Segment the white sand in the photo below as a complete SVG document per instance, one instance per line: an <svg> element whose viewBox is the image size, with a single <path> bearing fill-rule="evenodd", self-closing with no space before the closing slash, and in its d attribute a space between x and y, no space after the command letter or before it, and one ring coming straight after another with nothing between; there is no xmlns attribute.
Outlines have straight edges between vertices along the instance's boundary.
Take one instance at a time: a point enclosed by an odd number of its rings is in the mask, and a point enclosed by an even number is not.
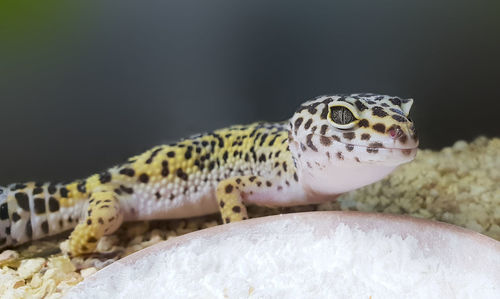
<svg viewBox="0 0 500 299"><path fill-rule="evenodd" d="M395 232L397 228L384 229L380 222L374 221L371 229L366 227L362 230L355 225L338 224L328 220L315 220L312 216L305 222L293 216L251 226L237 225L209 236L197 237L159 252L147 255L130 266L117 262L77 286L67 294L68 298L277 298L453 298L500 298L500 255L498 249L489 249L466 238L459 238L453 234L437 230L419 231L415 225L410 231L403 229L404 237Z"/></svg>

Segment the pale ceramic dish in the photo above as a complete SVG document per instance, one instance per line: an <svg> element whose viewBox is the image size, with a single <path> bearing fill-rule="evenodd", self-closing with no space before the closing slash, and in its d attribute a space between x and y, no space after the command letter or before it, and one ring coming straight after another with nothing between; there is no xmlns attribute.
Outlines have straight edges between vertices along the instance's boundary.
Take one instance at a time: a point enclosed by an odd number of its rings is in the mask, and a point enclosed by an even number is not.
<svg viewBox="0 0 500 299"><path fill-rule="evenodd" d="M297 297L320 297L343 298L369 296L389 298L404 297L455 297L466 298L477 295L483 298L500 298L500 242L466 229L444 223L394 215L353 212L310 212L264 217L215 227L191 233L162 242L126 257L97 272L71 290L66 296L73 298L88 296L100 298L136 298L143 294L150 298L185 298L189 297L230 298L250 297L254 298ZM271 245L271 250L255 254L254 244ZM225 275L224 270L232 265L238 268L234 274ZM301 251L301 240L305 240L305 251ZM167 262L168 256L175 260ZM399 244L406 244L400 250ZM237 256L232 258L233 250ZM351 249L343 244L350 244Z"/></svg>

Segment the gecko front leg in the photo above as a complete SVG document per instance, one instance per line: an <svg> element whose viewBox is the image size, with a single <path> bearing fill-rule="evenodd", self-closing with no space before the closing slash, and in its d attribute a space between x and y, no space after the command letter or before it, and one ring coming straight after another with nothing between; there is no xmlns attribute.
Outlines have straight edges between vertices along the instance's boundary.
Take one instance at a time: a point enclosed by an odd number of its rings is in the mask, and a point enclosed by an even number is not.
<svg viewBox="0 0 500 299"><path fill-rule="evenodd" d="M269 195L274 184L271 181L259 176L239 176L220 181L216 190L216 195L217 201L223 222L227 223L249 219L244 201L260 204L266 200L260 201L255 200L255 197L259 197L265 194ZM278 190L283 190L279 185ZM269 200L268 205L272 205Z"/></svg>
<svg viewBox="0 0 500 299"><path fill-rule="evenodd" d="M119 228L123 220L123 214L120 209L120 206L115 194L112 190L103 189L93 193L90 197L88 208L84 219L79 223L71 234L69 240L69 254L74 256L93 252L97 245L98 240L104 235L111 234Z"/></svg>

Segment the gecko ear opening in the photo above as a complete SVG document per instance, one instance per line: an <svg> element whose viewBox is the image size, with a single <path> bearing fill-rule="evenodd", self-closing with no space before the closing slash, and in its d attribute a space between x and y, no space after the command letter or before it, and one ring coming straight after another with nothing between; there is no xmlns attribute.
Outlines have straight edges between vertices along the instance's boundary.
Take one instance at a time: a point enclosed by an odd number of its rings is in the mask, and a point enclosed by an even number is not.
<svg viewBox="0 0 500 299"><path fill-rule="evenodd" d="M413 99L402 99L401 104L401 108L406 117L407 115L408 117L411 108L413 104Z"/></svg>

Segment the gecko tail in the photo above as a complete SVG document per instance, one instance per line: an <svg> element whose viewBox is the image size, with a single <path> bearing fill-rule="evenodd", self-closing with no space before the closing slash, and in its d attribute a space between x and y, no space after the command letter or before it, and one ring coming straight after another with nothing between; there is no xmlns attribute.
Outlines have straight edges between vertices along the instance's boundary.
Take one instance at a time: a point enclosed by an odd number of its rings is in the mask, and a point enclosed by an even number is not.
<svg viewBox="0 0 500 299"><path fill-rule="evenodd" d="M0 250L8 246L12 245L12 239L10 233L11 222L9 218L7 199L8 193L8 188L0 186Z"/></svg>
<svg viewBox="0 0 500 299"><path fill-rule="evenodd" d="M38 183L30 182L23 184L12 184L6 187L0 187L0 249L10 246L14 246L34 240L57 234L75 227L80 217L81 217L83 201L76 202L71 205L64 204L65 200L69 200L69 193L64 184Z"/></svg>

